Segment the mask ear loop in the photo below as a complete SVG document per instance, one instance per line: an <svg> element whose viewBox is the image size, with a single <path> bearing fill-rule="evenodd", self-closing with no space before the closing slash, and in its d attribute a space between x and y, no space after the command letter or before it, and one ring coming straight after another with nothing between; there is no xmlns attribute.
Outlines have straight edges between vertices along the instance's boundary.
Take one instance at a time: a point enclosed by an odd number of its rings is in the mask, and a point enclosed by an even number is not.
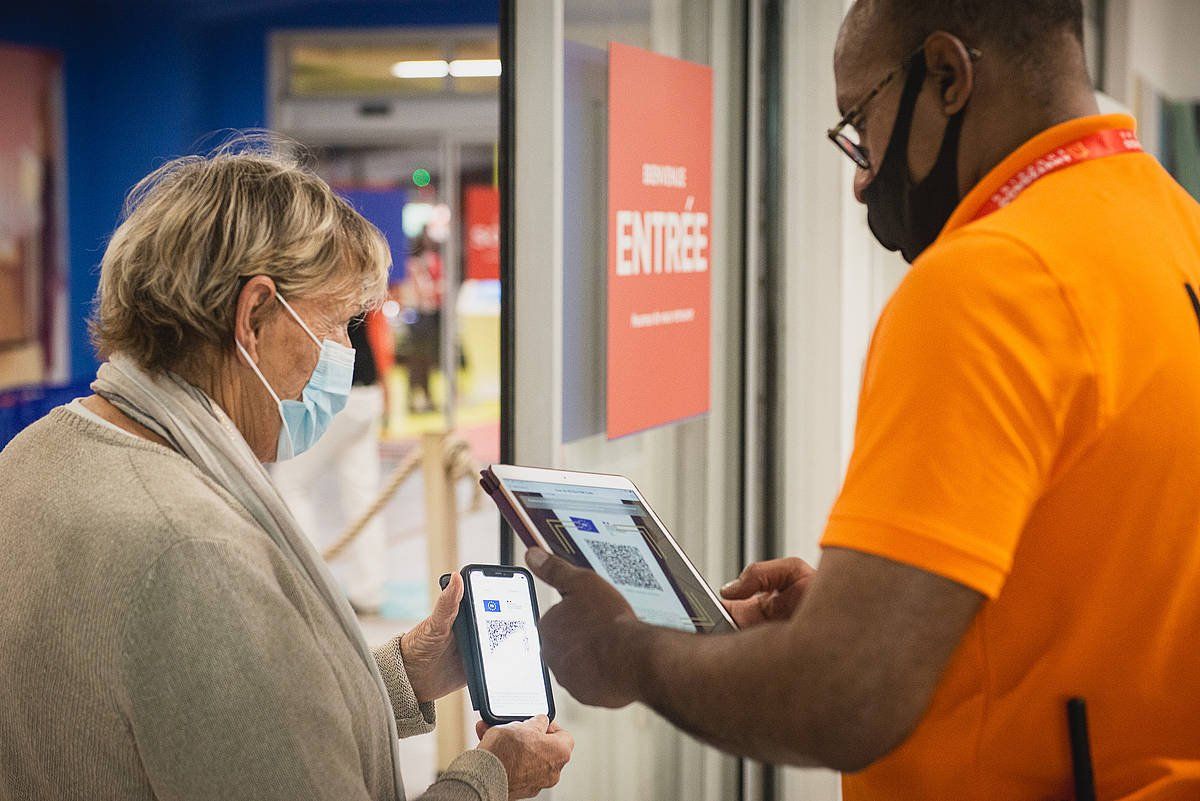
<svg viewBox="0 0 1200 801"><path fill-rule="evenodd" d="M240 342L235 340L236 346L246 362L259 379L277 405L282 403L280 399L265 378L263 374Z"/></svg>
<svg viewBox="0 0 1200 801"><path fill-rule="evenodd" d="M322 344L312 331L284 298L276 291L276 299L280 302L293 318L303 329L318 347L321 348Z"/></svg>
<svg viewBox="0 0 1200 801"><path fill-rule="evenodd" d="M291 447L291 437L290 428L282 412L282 402L254 361L253 361L244 347L240 342L235 339L235 343L239 352L256 375L276 404L282 426L287 435L287 440L289 444L289 450Z"/></svg>

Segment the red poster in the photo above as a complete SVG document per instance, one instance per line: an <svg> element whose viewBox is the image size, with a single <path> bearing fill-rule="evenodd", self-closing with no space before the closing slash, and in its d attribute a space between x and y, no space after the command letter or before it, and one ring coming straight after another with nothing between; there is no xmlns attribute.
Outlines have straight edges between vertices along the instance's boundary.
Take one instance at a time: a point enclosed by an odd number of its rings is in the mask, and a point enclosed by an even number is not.
<svg viewBox="0 0 1200 801"><path fill-rule="evenodd" d="M489 185L472 185L465 188L464 197L464 209L466 240L466 259L465 278L478 280L499 279L499 249L500 201L498 189Z"/></svg>
<svg viewBox="0 0 1200 801"><path fill-rule="evenodd" d="M711 259L712 71L707 67L616 43L609 44L607 434L610 439L702 414L709 411Z"/></svg>

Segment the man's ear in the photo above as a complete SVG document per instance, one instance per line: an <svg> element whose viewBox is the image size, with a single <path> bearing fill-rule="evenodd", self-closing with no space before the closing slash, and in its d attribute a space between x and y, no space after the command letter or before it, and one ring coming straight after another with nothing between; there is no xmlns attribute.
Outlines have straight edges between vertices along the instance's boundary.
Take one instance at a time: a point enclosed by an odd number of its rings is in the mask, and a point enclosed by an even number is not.
<svg viewBox="0 0 1200 801"><path fill-rule="evenodd" d="M247 352L252 360L258 362L257 342L265 312L271 308L268 304L273 302L277 291L272 279L262 274L251 278L245 283L238 294L234 322L234 336Z"/></svg>
<svg viewBox="0 0 1200 801"><path fill-rule="evenodd" d="M966 46L959 38L943 31L933 32L926 40L924 47L928 75L936 81L942 112L948 117L958 113L966 104L973 90L974 82L974 64Z"/></svg>

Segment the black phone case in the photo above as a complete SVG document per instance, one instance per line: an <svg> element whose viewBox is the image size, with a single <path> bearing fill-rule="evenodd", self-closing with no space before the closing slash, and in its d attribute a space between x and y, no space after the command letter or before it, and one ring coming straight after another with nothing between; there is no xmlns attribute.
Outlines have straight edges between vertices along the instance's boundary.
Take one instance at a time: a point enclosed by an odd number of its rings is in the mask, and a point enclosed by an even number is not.
<svg viewBox="0 0 1200 801"><path fill-rule="evenodd" d="M463 665L467 683L467 687L473 710L479 711L480 707L479 699L484 696L481 690L481 672L475 663L469 616L471 612L465 590L452 629ZM439 585L443 590L448 586L451 574L445 573L439 579Z"/></svg>
<svg viewBox="0 0 1200 801"><path fill-rule="evenodd" d="M533 587L533 577L525 568L497 565L468 564L460 572L465 586L458 614L452 628L463 665L472 707L489 726L519 721L527 718L501 717L493 715L488 707L477 641L473 629L475 617L470 594L467 588L467 575L469 570L481 568L497 568L525 573L529 580L529 587ZM552 721L555 716L555 705L547 668L542 660L543 679L546 690L548 717ZM532 608L535 625L540 618L536 594L531 593ZM443 590L448 584L451 576L448 572L439 578L439 585Z"/></svg>

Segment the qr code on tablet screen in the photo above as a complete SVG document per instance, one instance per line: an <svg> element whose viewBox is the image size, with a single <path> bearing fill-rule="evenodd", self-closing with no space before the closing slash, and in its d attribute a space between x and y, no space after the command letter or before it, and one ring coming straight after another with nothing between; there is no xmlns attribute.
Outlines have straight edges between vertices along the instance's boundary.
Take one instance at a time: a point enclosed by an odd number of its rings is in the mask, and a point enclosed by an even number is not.
<svg viewBox="0 0 1200 801"><path fill-rule="evenodd" d="M663 588L657 580L639 549L633 546L590 539L588 543L600 561L614 584L641 589L661 592Z"/></svg>
<svg viewBox="0 0 1200 801"><path fill-rule="evenodd" d="M493 619L486 621L486 626L489 645L489 652L494 651L509 637L521 637L524 641L525 650L528 650L528 640L526 630L526 624L524 620L499 620Z"/></svg>

